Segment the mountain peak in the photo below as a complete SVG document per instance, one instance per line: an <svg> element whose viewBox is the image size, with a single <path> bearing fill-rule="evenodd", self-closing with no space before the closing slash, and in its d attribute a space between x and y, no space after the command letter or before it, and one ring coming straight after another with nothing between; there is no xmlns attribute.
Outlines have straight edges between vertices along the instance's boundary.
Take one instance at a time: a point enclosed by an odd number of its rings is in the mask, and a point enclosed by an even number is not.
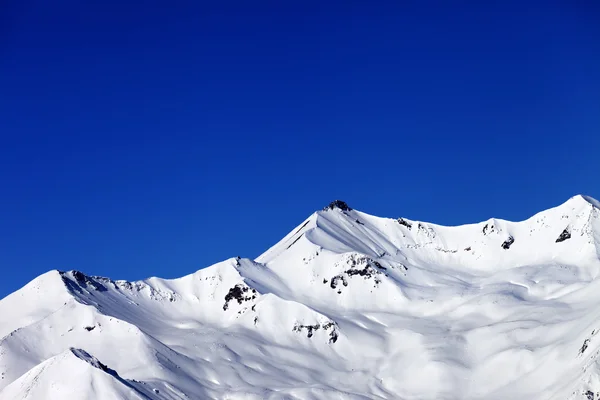
<svg viewBox="0 0 600 400"><path fill-rule="evenodd" d="M592 197L585 195L579 194L569 198L569 199L557 207L558 208L567 210L572 209L572 210L589 209L600 209L600 202ZM546 210L541 212L544 213L550 210Z"/></svg>
<svg viewBox="0 0 600 400"><path fill-rule="evenodd" d="M341 210L344 211L352 211L352 210L351 206L350 208L347 203L341 200L334 200L327 206L323 209L324 211L336 209L336 208Z"/></svg>

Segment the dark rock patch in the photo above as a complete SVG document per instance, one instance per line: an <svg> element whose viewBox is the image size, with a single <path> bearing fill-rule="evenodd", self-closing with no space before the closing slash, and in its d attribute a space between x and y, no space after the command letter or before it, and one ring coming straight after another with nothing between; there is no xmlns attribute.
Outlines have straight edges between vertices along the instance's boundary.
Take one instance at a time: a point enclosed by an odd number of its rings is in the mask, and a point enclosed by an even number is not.
<svg viewBox="0 0 600 400"><path fill-rule="evenodd" d="M367 264L361 269L350 269L344 272L349 276L356 276L356 275L364 277L365 279L374 277L376 284L380 283L382 281L375 275L380 274L380 273Z"/></svg>
<svg viewBox="0 0 600 400"><path fill-rule="evenodd" d="M581 355L586 351L589 345L590 339L585 339L583 343L581 349L580 347L579 354Z"/></svg>
<svg viewBox="0 0 600 400"><path fill-rule="evenodd" d="M345 276L343 275L336 275L338 276L334 276L331 280L330 286L332 289L336 289L340 280L341 281L344 286L348 286L348 283Z"/></svg>
<svg viewBox="0 0 600 400"><path fill-rule="evenodd" d="M113 370L109 369L107 365L102 363L103 362L98 361L98 365L101 370L105 372L108 372Z"/></svg>
<svg viewBox="0 0 600 400"><path fill-rule="evenodd" d="M410 229L412 228L412 224L403 218L399 218L397 221L399 224L404 226Z"/></svg>
<svg viewBox="0 0 600 400"><path fill-rule="evenodd" d="M330 333L330 337L329 341L330 345L331 343L335 343L338 339L339 334L338 336L337 330L333 329Z"/></svg>
<svg viewBox="0 0 600 400"><path fill-rule="evenodd" d="M501 247L506 250L509 249L514 242L515 240L513 236L509 236L509 238L502 243Z"/></svg>
<svg viewBox="0 0 600 400"><path fill-rule="evenodd" d="M491 234L489 233L494 233L496 230L494 225L485 224L485 225L483 228L483 234L486 235Z"/></svg>
<svg viewBox="0 0 600 400"><path fill-rule="evenodd" d="M240 305L245 301L254 300L256 297L256 293L257 293L255 289L251 289L247 286L240 284L238 284L231 288L225 297L225 303L222 310L227 310L229 307L229 302L232 300L236 300Z"/></svg>
<svg viewBox="0 0 600 400"><path fill-rule="evenodd" d="M352 211L352 207L351 209L344 201L339 200L335 200L332 202L322 210L326 211L329 210L339 209L343 211Z"/></svg>
<svg viewBox="0 0 600 400"><path fill-rule="evenodd" d="M432 228L420 223L418 223L418 232L420 233L422 232L423 233L428 237L432 239L436 237L436 233L435 232Z"/></svg>
<svg viewBox="0 0 600 400"><path fill-rule="evenodd" d="M339 289L340 281L345 286L349 286L349 278L357 276L361 276L365 279L373 279L377 286L381 281L379 275L383 274L387 276L387 269L378 262L370 258L360 255L352 255L347 261L350 268L343 271L344 272L331 278L330 282L330 286L332 289ZM324 279L323 284L328 282ZM338 294L342 293L338 290ZM408 269L404 266L405 269Z"/></svg>
<svg viewBox="0 0 600 400"><path fill-rule="evenodd" d="M113 284L114 288L118 290L124 289L125 290L132 291L134 287L132 283L127 281L123 281L118 284L115 281Z"/></svg>
<svg viewBox="0 0 600 400"><path fill-rule="evenodd" d="M555 242L558 243L562 242L571 238L571 234L567 227L563 231L556 240Z"/></svg>
<svg viewBox="0 0 600 400"><path fill-rule="evenodd" d="M85 330L89 332L90 331L94 330L96 326L87 326L83 328L85 329Z"/></svg>
<svg viewBox="0 0 600 400"><path fill-rule="evenodd" d="M304 329L308 330L307 331L307 337L310 338L313 336L314 332L318 330L320 327L319 323L314 325L295 325L293 329L294 332L300 332Z"/></svg>
<svg viewBox="0 0 600 400"><path fill-rule="evenodd" d="M591 391L589 390L584 393L584 396L585 394L587 400L594 400L595 398L595 394Z"/></svg>
<svg viewBox="0 0 600 400"><path fill-rule="evenodd" d="M296 324L293 328L293 332L301 332L306 329L307 333L307 337L312 338L315 333L320 329L327 331L329 331L329 344L335 343L338 339L339 335L337 331L337 325L332 321L322 324L308 325Z"/></svg>

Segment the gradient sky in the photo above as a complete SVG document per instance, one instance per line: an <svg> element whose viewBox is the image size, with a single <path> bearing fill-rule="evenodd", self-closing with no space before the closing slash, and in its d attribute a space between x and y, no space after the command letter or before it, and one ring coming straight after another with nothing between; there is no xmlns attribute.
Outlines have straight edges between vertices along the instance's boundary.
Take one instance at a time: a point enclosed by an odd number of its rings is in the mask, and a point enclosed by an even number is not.
<svg viewBox="0 0 600 400"><path fill-rule="evenodd" d="M390 2L207 2L201 1L159 2L7 0L0 8L0 298L49 269L79 269L86 273L130 280L151 276L178 277L232 256L256 257L315 211L338 197L358 209L375 215L416 219L446 224L477 222L492 217L519 220L563 202L579 192L600 198L600 8L597 1L529 2Z"/></svg>

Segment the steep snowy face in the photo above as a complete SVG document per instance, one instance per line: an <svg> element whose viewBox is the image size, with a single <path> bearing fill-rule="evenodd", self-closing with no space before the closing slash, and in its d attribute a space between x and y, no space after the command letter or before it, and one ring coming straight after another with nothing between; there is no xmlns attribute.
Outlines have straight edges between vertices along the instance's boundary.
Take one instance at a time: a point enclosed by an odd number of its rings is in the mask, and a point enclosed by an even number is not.
<svg viewBox="0 0 600 400"><path fill-rule="evenodd" d="M51 271L0 301L0 399L27 398L274 399L599 399L600 369L595 359L600 352L600 279L600 208L597 200L577 195L565 203L520 222L492 219L476 224L448 227L402 218L382 218L364 214L338 199L309 217L256 260L233 258L173 281L154 278L133 282L90 276L77 271Z"/></svg>

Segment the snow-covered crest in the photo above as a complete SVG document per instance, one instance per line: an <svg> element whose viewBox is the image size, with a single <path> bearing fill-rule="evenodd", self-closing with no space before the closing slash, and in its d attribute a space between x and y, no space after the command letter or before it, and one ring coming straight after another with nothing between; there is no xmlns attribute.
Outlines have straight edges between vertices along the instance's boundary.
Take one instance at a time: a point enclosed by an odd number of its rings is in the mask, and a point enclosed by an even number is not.
<svg viewBox="0 0 600 400"><path fill-rule="evenodd" d="M123 398L180 399L229 398L262 399L268 398L429 399L597 399L600 386L596 357L599 353L600 267L600 206L595 199L577 195L561 205L516 223L493 218L476 224L449 227L403 218L380 218L363 213L338 200L310 216L256 260L233 258L175 280L152 278L137 282L116 281L75 271L46 273L0 302L0 398Z"/></svg>

